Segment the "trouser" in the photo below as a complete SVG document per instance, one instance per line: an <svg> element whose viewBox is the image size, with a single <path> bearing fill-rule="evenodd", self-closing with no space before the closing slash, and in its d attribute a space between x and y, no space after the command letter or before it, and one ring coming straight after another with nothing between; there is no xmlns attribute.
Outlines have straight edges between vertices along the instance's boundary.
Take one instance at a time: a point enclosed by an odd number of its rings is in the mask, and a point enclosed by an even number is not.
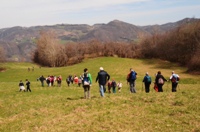
<svg viewBox="0 0 200 132"><path fill-rule="evenodd" d="M118 91L120 94L121 90L121 87L118 87Z"/></svg>
<svg viewBox="0 0 200 132"><path fill-rule="evenodd" d="M85 98L90 98L90 86L88 84L87 86L83 86L84 90L84 98L87 99Z"/></svg>
<svg viewBox="0 0 200 132"><path fill-rule="evenodd" d="M105 97L104 96L105 85L99 85L99 89L101 97Z"/></svg>
<svg viewBox="0 0 200 132"><path fill-rule="evenodd" d="M31 91L30 87L27 87L27 92L30 91L31 93Z"/></svg>
<svg viewBox="0 0 200 132"><path fill-rule="evenodd" d="M176 90L178 83L172 83L172 92L176 92Z"/></svg>
<svg viewBox="0 0 200 132"><path fill-rule="evenodd" d="M70 82L67 82L67 85L70 86Z"/></svg>
<svg viewBox="0 0 200 132"><path fill-rule="evenodd" d="M25 90L20 89L19 92L23 91L26 92Z"/></svg>
<svg viewBox="0 0 200 132"><path fill-rule="evenodd" d="M148 93L149 93L150 89L150 83L145 83L145 92Z"/></svg>
<svg viewBox="0 0 200 132"><path fill-rule="evenodd" d="M134 81L130 81L130 92L132 93L136 93L135 83L135 79Z"/></svg>
<svg viewBox="0 0 200 132"><path fill-rule="evenodd" d="M108 92L111 93L111 87L109 85L108 90Z"/></svg>
<svg viewBox="0 0 200 132"><path fill-rule="evenodd" d="M44 87L44 83L45 82L41 81L41 86Z"/></svg>
<svg viewBox="0 0 200 132"><path fill-rule="evenodd" d="M163 92L163 87L162 89L163 84L157 84L158 88L158 92Z"/></svg>
<svg viewBox="0 0 200 132"><path fill-rule="evenodd" d="M114 93L116 93L116 87L112 87L113 94Z"/></svg>

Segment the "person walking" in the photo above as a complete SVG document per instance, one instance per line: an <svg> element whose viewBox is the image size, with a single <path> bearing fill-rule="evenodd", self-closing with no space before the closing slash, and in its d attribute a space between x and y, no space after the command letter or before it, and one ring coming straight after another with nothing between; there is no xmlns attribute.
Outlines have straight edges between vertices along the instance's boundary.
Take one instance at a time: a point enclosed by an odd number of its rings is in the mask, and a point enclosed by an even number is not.
<svg viewBox="0 0 200 132"><path fill-rule="evenodd" d="M111 84L112 88L112 92L115 93L116 93L116 87L117 85L115 80L113 79L112 78L112 83Z"/></svg>
<svg viewBox="0 0 200 132"><path fill-rule="evenodd" d="M19 85L19 92L24 91L25 92L24 82L23 84L22 80L20 80Z"/></svg>
<svg viewBox="0 0 200 132"><path fill-rule="evenodd" d="M130 86L130 92L132 93L136 93L136 88L135 85L136 87L135 80L137 79L136 75L137 77L137 74L131 67L130 70L128 81Z"/></svg>
<svg viewBox="0 0 200 132"><path fill-rule="evenodd" d="M90 87L92 83L92 80L91 75L92 74L88 73L88 69L86 68L84 69L83 78L83 82L84 94L84 98L87 99L88 98L89 100L90 96Z"/></svg>
<svg viewBox="0 0 200 132"><path fill-rule="evenodd" d="M177 86L179 81L179 77L180 78L178 74L174 74L176 73L173 71L172 72L172 76L171 74L170 79L172 83L172 92L176 92L177 90Z"/></svg>
<svg viewBox="0 0 200 132"><path fill-rule="evenodd" d="M81 74L78 80L78 86L80 87L82 83L83 78L82 78Z"/></svg>
<svg viewBox="0 0 200 132"><path fill-rule="evenodd" d="M117 84L119 94L121 91L122 87L122 83L119 81Z"/></svg>
<svg viewBox="0 0 200 132"><path fill-rule="evenodd" d="M98 80L99 85L99 89L101 97L104 97L104 92L106 88L105 86L106 86L107 81L109 81L110 77L110 75L105 71L104 71L103 67L100 67L100 71L98 73L96 79L96 83Z"/></svg>
<svg viewBox="0 0 200 132"><path fill-rule="evenodd" d="M112 83L113 82L109 81L107 83L108 89L108 93L111 93Z"/></svg>
<svg viewBox="0 0 200 132"><path fill-rule="evenodd" d="M164 85L165 81L168 81L163 77L165 76L161 75L161 71L158 71L157 75L156 76L155 82L158 87L158 92L163 92L163 90L162 86Z"/></svg>
<svg viewBox="0 0 200 132"><path fill-rule="evenodd" d="M69 75L66 80L68 87L70 86L71 79L70 75Z"/></svg>
<svg viewBox="0 0 200 132"><path fill-rule="evenodd" d="M30 85L30 81L29 83L28 79L26 79L26 87L27 85L26 89L27 87L27 92L30 91L31 93Z"/></svg>
<svg viewBox="0 0 200 132"><path fill-rule="evenodd" d="M151 78L148 73L147 71L146 74L144 77L143 82L145 86L145 92L148 93L149 93L150 89L151 82ZM142 84L142 86L143 86L143 85Z"/></svg>
<svg viewBox="0 0 200 132"><path fill-rule="evenodd" d="M39 77L40 83L41 81L41 86L44 87L44 81L46 80L43 75Z"/></svg>
<svg viewBox="0 0 200 132"><path fill-rule="evenodd" d="M57 77L57 86L60 87L61 87L62 80L62 76L61 75Z"/></svg>

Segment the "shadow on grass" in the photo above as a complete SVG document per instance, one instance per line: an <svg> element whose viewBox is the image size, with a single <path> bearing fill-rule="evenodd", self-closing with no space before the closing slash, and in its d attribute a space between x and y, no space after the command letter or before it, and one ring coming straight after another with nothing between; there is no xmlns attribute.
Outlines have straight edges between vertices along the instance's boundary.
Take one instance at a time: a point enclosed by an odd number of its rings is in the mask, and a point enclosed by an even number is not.
<svg viewBox="0 0 200 132"><path fill-rule="evenodd" d="M179 67L180 66L176 63L173 63L168 61L156 59L144 59L141 61L145 64L154 66L153 67L153 68L157 68L160 69L158 68L165 69L170 69L175 67Z"/></svg>
<svg viewBox="0 0 200 132"><path fill-rule="evenodd" d="M72 98L68 97L67 100L74 100L85 99L84 97L76 98ZM99 98L96 96L92 96L90 99Z"/></svg>

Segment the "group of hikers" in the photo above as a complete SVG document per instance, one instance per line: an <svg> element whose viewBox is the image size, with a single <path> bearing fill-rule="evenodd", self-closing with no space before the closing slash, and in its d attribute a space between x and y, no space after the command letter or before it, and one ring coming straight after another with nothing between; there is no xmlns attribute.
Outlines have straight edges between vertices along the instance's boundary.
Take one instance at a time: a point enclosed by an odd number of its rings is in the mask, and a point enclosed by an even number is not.
<svg viewBox="0 0 200 132"><path fill-rule="evenodd" d="M30 91L31 92L30 86L30 82L27 78L25 81L26 81L25 86L26 84L26 89L22 80L20 80L19 85L19 92L24 91L24 92L28 91L26 92Z"/></svg>
<svg viewBox="0 0 200 132"><path fill-rule="evenodd" d="M58 77L51 75L47 75L49 76L45 78L43 75L41 76L38 78L37 77L37 81L40 81L43 88L44 86L44 82L48 83L47 84L47 86L50 86L48 87L53 86L54 86L55 82L57 82L57 86L60 87L61 87L62 77L60 74Z"/></svg>
<svg viewBox="0 0 200 132"><path fill-rule="evenodd" d="M163 88L162 88L165 82L171 81L172 85L172 92L176 92L177 90L178 83L180 79L179 75L177 73L176 75L174 71L172 71L172 75L170 76L169 80L165 79L164 77L161 73L161 71L158 71L156 75L155 76L154 89L158 92L163 92ZM135 81L137 77L137 74L131 67L130 72L127 77L127 82L129 82L130 86L130 90L132 93L136 93L135 85ZM146 74L143 79L143 82L145 86L145 92L148 93L149 93L150 89L150 86L152 82L151 75L150 77L147 71Z"/></svg>
<svg viewBox="0 0 200 132"><path fill-rule="evenodd" d="M95 81L98 82L99 86L99 90L101 98L102 97L104 97L104 93L106 92L106 85L108 88L108 93L116 93L116 88L118 88L118 92L120 93L121 92L122 84L119 80L118 84L114 79L110 80L110 75L102 68L104 67L100 67L100 68ZM68 76L66 80L68 86L70 86L70 84L78 84L79 88L82 84L82 86L84 90L84 98L90 98L90 88L92 85L92 78L87 68L86 67L83 71L83 74L79 76L79 77L75 75L74 77L71 75ZM180 78L178 77L180 76L173 71L172 70L172 74L169 79L170 80L165 79L163 75L162 76L161 71L158 71L155 77L154 88L157 92L163 92L163 88L162 88L165 82L171 80L172 84L172 92L176 92L177 86ZM57 77L55 76L49 76L45 78L42 74L37 80L41 82L42 87L44 87L44 82L46 82L48 87L56 85L55 84L56 81L59 88L61 85L62 80L62 76L61 75ZM137 72L130 68L130 71L127 76L126 80L130 87L130 92L132 93L136 93L136 86ZM143 79L143 82L145 86L145 92L148 93L150 92L150 86L152 82L151 75L150 77L147 71ZM20 88L20 91L25 90L24 85L22 81L21 80L19 84ZM27 91L30 91L31 93L30 87L30 83L27 78L26 83L27 87Z"/></svg>

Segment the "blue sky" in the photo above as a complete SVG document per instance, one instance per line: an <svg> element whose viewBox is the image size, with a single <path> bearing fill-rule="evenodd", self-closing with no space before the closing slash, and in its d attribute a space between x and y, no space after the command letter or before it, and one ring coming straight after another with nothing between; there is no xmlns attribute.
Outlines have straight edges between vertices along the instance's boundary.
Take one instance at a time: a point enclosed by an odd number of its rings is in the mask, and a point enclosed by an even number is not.
<svg viewBox="0 0 200 132"><path fill-rule="evenodd" d="M175 22L182 19L187 18L200 18L200 0L31 0L33 1L25 0L0 0L0 17L1 19L0 24L0 28L3 28L17 26L21 26L26 27L42 25L67 24L87 24L91 25L99 23L107 23L113 20L118 20L133 24L142 26L146 25L163 24L170 22Z"/></svg>

